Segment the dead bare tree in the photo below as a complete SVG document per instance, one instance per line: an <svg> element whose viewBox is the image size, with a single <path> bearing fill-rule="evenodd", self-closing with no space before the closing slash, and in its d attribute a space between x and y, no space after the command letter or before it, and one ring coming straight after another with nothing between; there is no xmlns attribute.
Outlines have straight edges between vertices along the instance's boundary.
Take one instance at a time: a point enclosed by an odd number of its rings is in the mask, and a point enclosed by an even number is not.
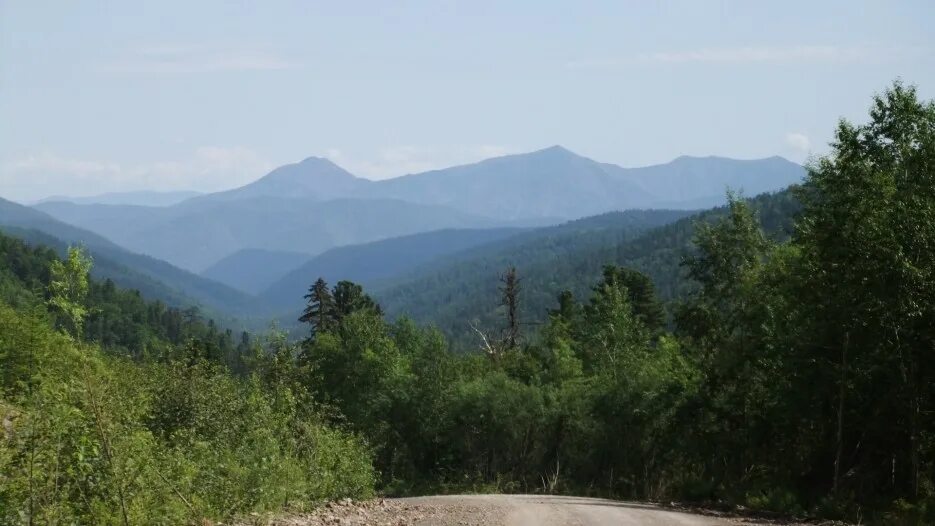
<svg viewBox="0 0 935 526"><path fill-rule="evenodd" d="M481 348L487 356L494 360L498 358L502 351L502 346L500 342L493 338L488 334L480 329L472 322L468 325L477 333L481 340Z"/></svg>
<svg viewBox="0 0 935 526"><path fill-rule="evenodd" d="M517 345L520 334L519 328L518 311L518 298L520 290L520 283L515 266L511 266L500 278L502 285L499 289L501 293L501 306L505 306L507 310L507 324L504 342L507 349L514 349Z"/></svg>

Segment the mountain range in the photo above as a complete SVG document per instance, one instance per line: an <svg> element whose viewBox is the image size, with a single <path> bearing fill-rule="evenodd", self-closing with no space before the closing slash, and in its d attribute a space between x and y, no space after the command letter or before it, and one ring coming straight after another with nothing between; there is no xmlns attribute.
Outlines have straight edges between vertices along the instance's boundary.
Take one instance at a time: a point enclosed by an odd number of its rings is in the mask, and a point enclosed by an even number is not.
<svg viewBox="0 0 935 526"><path fill-rule="evenodd" d="M450 333L464 329L457 321L470 311L490 317L493 311L479 308L496 290L496 277L508 263L521 265L540 293L532 303L545 306L554 291L571 285L576 291L593 279L599 255L630 242L635 236L722 203L727 187L750 194L786 188L804 177L803 167L778 157L746 161L712 157L681 157L662 165L631 169L594 161L557 146L530 153L500 157L466 165L379 181L357 177L326 159L314 157L276 169L252 183L227 191L201 195L148 193L105 194L89 198L46 200L29 207L0 199L0 227L11 234L64 251L68 245L83 244L95 259L95 275L175 306L197 305L222 317L235 317L249 324L277 315L285 326L293 322L307 286L319 276L333 283L346 278L364 284L385 306L391 315L406 314L441 324Z"/></svg>
<svg viewBox="0 0 935 526"><path fill-rule="evenodd" d="M311 157L299 163L282 166L250 184L228 191L196 196L170 206L148 206L43 202L35 207L62 221L90 230L128 249L162 259L191 272L206 273L218 263L242 250L300 253L312 257L336 247L441 229L466 229L541 226L616 210L657 208L692 209L720 205L726 188L742 189L749 195L781 189L802 179L803 167L778 157L747 161L713 157L681 157L665 164L640 168L625 168L588 159L559 146L528 153L505 156L466 165L377 181L359 178L324 158Z"/></svg>

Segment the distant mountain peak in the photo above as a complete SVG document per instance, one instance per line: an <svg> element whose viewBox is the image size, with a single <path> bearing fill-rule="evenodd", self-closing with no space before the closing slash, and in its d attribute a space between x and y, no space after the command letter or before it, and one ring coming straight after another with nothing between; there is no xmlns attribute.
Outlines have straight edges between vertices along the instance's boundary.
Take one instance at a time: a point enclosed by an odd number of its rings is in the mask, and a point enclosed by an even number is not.
<svg viewBox="0 0 935 526"><path fill-rule="evenodd" d="M267 179L296 180L305 180L309 178L319 178L326 177L332 179L360 179L355 176L332 161L326 158L313 156L304 159L300 162L284 165L273 170L257 182Z"/></svg>
<svg viewBox="0 0 935 526"><path fill-rule="evenodd" d="M312 156L297 162L277 167L262 177L241 187L226 191L194 198L188 202L223 201L262 197L271 197L291 199L300 198L310 198L318 200L332 199L351 195L362 186L370 182L354 175L328 159L320 157Z"/></svg>
<svg viewBox="0 0 935 526"><path fill-rule="evenodd" d="M295 164L304 165L313 165L318 164L322 165L339 166L327 158L315 156L310 156Z"/></svg>
<svg viewBox="0 0 935 526"><path fill-rule="evenodd" d="M540 150L542 152L564 153L571 154L575 153L561 145L557 144Z"/></svg>
<svg viewBox="0 0 935 526"><path fill-rule="evenodd" d="M525 155L536 156L563 157L581 157L580 155L558 144L529 153Z"/></svg>

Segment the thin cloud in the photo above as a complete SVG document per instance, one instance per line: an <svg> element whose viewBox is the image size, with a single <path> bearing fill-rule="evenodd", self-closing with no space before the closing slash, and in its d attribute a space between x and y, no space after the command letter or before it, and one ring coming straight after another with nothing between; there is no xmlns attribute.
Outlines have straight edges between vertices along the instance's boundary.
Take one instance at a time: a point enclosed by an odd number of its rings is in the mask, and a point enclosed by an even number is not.
<svg viewBox="0 0 935 526"><path fill-rule="evenodd" d="M274 166L249 148L205 146L196 149L187 158L146 163L126 164L112 161L73 159L46 152L0 163L0 186L10 193L8 197L24 200L31 200L46 197L51 187L58 194L78 196L115 191L156 190L160 191L183 190L215 191L236 187L261 177Z"/></svg>
<svg viewBox="0 0 935 526"><path fill-rule="evenodd" d="M300 64L271 51L263 49L250 49L168 46L152 46L138 49L131 53L100 66L100 70L112 73L139 74L165 74L270 71L289 70L299 68Z"/></svg>
<svg viewBox="0 0 935 526"><path fill-rule="evenodd" d="M802 133L792 132L794 133L788 133L785 137L786 146L796 152L804 155L809 153L810 149L810 140L808 136Z"/></svg>
<svg viewBox="0 0 935 526"><path fill-rule="evenodd" d="M695 63L728 64L787 63L859 63L898 59L916 56L925 51L917 48L893 48L847 47L824 45L806 46L760 47L753 46L722 48L705 48L681 51L665 51L642 53L620 58L588 58L567 62L566 66L572 68L611 68L631 65L650 64L688 64Z"/></svg>
<svg viewBox="0 0 935 526"><path fill-rule="evenodd" d="M785 154L792 160L799 162L804 162L812 153L812 142L808 135L801 132L788 132L784 138Z"/></svg>
<svg viewBox="0 0 935 526"><path fill-rule="evenodd" d="M845 49L832 46L797 46L793 47L752 47L703 49L685 52L661 52L639 55L638 60L644 62L678 63L689 62L753 63L762 62L831 62L859 60L866 57L866 53L862 50L854 48Z"/></svg>

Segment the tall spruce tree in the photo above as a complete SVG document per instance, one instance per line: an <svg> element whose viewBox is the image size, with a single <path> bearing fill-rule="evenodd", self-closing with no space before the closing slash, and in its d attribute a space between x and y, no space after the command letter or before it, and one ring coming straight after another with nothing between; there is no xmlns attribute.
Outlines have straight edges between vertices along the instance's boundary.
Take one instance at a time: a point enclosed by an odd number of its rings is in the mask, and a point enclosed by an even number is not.
<svg viewBox="0 0 935 526"><path fill-rule="evenodd" d="M320 276L310 287L308 292L304 297L307 301L307 305L302 314L298 319L299 322L308 323L311 327L311 338L319 333L328 331L332 329L335 323L335 314L336 306L334 298L327 284Z"/></svg>

